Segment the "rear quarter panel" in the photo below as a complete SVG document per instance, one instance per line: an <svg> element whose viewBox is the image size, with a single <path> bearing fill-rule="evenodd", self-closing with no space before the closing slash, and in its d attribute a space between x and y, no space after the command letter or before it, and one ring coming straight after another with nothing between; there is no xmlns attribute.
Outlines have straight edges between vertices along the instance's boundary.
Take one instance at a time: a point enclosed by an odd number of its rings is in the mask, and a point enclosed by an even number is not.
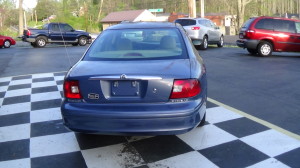
<svg viewBox="0 0 300 168"><path fill-rule="evenodd" d="M192 27L195 27L197 25L193 25L191 26L184 26L184 28L188 35L191 39L199 39L199 31L192 30Z"/></svg>
<svg viewBox="0 0 300 168"><path fill-rule="evenodd" d="M191 77L189 78L199 79L201 83L202 90L203 90L202 94L207 95L207 85L206 74L206 70L205 66L204 61L197 50L195 48L189 38L185 35L184 36L184 32L182 32L183 37L185 44L186 42L187 51L190 59L191 73Z"/></svg>
<svg viewBox="0 0 300 168"><path fill-rule="evenodd" d="M48 30L44 29L29 29L31 33L32 34L28 37L31 38L36 38L38 36L42 36L40 35L48 37L49 35L49 30L47 29Z"/></svg>

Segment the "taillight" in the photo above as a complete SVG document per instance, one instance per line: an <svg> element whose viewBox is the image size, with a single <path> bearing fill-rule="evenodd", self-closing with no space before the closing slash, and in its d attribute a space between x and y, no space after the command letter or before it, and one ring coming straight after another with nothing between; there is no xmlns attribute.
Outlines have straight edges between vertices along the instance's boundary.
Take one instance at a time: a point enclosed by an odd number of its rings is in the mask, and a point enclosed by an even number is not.
<svg viewBox="0 0 300 168"><path fill-rule="evenodd" d="M30 30L27 30L27 36L30 36L31 34Z"/></svg>
<svg viewBox="0 0 300 168"><path fill-rule="evenodd" d="M200 30L200 27L191 27L192 30Z"/></svg>
<svg viewBox="0 0 300 168"><path fill-rule="evenodd" d="M255 31L253 30L248 30L246 31L244 36L247 38L250 38L254 36L255 35Z"/></svg>
<svg viewBox="0 0 300 168"><path fill-rule="evenodd" d="M79 86L79 81L65 81L64 84L64 95L66 98L75 99L82 99L82 97L80 93Z"/></svg>
<svg viewBox="0 0 300 168"><path fill-rule="evenodd" d="M184 79L182 80L174 80L174 82L172 92L170 98L171 99L186 98L193 97L197 95L201 92L201 86L199 81L195 79Z"/></svg>

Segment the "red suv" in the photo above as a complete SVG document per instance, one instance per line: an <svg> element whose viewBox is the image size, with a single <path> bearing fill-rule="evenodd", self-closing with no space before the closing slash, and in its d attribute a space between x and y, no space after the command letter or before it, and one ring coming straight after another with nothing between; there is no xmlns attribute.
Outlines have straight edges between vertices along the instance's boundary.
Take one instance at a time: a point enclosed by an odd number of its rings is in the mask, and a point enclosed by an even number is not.
<svg viewBox="0 0 300 168"><path fill-rule="evenodd" d="M270 17L266 17L261 17L251 18L247 21L246 21L240 30L239 37L241 39L236 41L237 45L242 48L247 48L248 52L252 54L257 54L257 53L261 56L270 56L274 52L300 52L300 21L291 19Z"/></svg>

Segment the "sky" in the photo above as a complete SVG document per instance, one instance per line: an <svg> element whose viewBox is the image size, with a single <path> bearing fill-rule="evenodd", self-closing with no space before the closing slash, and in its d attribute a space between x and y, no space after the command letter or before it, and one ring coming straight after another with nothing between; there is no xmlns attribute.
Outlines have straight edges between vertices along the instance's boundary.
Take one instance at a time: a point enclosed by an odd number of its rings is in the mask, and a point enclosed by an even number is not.
<svg viewBox="0 0 300 168"><path fill-rule="evenodd" d="M31 9L35 7L37 3L37 0L23 0L23 8L26 9ZM16 3L16 4L17 9L19 5L19 1L17 0Z"/></svg>

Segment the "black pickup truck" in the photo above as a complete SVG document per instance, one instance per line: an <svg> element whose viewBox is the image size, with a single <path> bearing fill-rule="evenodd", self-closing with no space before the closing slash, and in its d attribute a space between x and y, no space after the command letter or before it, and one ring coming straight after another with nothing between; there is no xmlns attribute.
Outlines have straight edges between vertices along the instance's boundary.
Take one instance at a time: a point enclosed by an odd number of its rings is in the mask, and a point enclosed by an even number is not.
<svg viewBox="0 0 300 168"><path fill-rule="evenodd" d="M75 30L69 25L65 23L50 23L43 25L42 29L32 29L24 30L23 37L22 35L22 40L26 42L30 42L33 47L42 47L46 46L47 43L66 43L71 44L75 46L79 44L80 46L84 46L89 43L91 43L91 37L88 32L81 31Z"/></svg>

